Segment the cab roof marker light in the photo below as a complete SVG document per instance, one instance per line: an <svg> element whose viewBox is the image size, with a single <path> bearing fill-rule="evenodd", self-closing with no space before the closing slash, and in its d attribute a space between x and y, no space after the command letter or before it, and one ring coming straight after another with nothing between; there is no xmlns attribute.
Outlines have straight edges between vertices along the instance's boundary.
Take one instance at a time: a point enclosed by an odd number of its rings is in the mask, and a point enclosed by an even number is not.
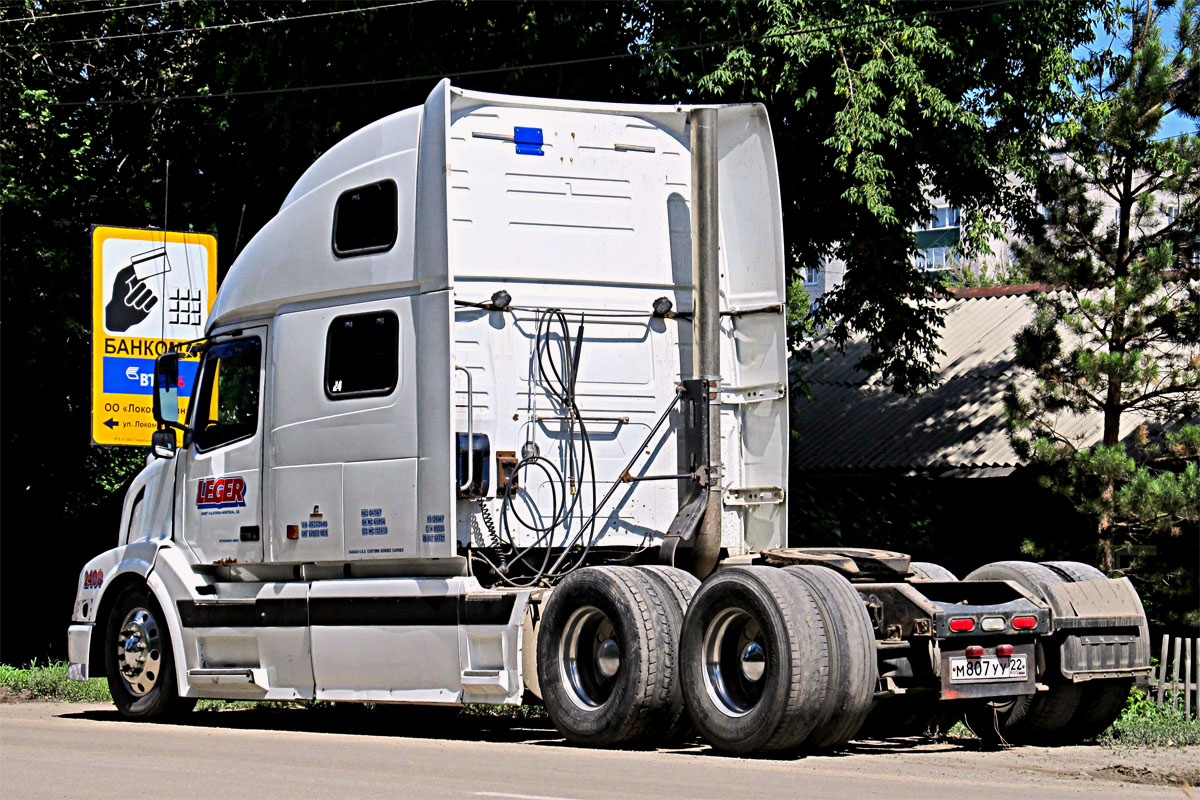
<svg viewBox="0 0 1200 800"><path fill-rule="evenodd" d="M1002 617L994 617L984 617L981 621L981 627L983 631L993 632L1005 630L1007 626L1006 620Z"/></svg>
<svg viewBox="0 0 1200 800"><path fill-rule="evenodd" d="M954 632L969 632L974 630L976 625L975 620L969 617L959 617L949 620L949 629Z"/></svg>

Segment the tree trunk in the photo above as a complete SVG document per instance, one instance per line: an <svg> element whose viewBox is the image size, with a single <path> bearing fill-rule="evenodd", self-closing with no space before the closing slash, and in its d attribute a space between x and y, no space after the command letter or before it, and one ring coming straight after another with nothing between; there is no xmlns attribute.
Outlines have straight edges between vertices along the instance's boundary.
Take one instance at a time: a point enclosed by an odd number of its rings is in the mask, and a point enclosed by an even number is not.
<svg viewBox="0 0 1200 800"><path fill-rule="evenodd" d="M1109 481L1101 495L1105 504L1105 510L1100 515L1098 522L1098 529L1099 539L1098 544L1100 569L1110 576L1113 571L1113 539L1111 526L1112 518L1111 509L1115 494L1115 485Z"/></svg>
<svg viewBox="0 0 1200 800"><path fill-rule="evenodd" d="M1133 189L1133 165L1126 160L1118 211L1118 246L1113 269L1114 278L1121 280L1128 277L1130 254L1131 216L1135 200ZM1110 376L1103 411L1104 415L1103 444L1109 446L1117 444L1120 437L1120 428L1122 381L1119 376ZM1119 294L1114 291L1110 333L1108 339L1110 354L1124 354L1126 346L1126 310Z"/></svg>

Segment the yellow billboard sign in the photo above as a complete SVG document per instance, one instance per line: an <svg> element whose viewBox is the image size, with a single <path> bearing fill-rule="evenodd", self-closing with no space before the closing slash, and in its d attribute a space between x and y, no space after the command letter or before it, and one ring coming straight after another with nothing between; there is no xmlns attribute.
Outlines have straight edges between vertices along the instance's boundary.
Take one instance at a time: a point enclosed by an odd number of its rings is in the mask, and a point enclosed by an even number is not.
<svg viewBox="0 0 1200 800"><path fill-rule="evenodd" d="M216 237L210 234L96 225L91 230L93 262L92 369L91 437L94 444L148 446L156 426L152 413L154 358L171 348L202 337L216 293L217 265ZM181 413L185 408L196 373L198 359L184 359L180 361Z"/></svg>

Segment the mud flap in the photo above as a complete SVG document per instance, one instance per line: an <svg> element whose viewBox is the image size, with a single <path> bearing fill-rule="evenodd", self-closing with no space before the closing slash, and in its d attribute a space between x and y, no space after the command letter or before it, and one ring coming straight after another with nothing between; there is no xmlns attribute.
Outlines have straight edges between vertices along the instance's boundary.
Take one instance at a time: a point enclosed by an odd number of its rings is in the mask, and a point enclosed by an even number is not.
<svg viewBox="0 0 1200 800"><path fill-rule="evenodd" d="M1076 682L1099 678L1133 677L1150 673L1150 640L1145 610L1135 589L1127 578L1051 584L1044 587L1045 596L1053 611L1055 632L1064 634L1060 647L1060 663L1063 676Z"/></svg>

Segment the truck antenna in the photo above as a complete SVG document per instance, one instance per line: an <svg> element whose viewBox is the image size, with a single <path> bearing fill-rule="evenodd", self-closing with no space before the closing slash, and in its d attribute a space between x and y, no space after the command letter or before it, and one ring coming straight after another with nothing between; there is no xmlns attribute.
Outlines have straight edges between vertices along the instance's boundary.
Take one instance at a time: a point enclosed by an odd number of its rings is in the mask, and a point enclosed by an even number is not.
<svg viewBox="0 0 1200 800"><path fill-rule="evenodd" d="M169 177L170 161L168 158L166 165L164 187L164 220L163 224L164 238L164 247L165 245L165 234L168 228L169 193Z"/></svg>
<svg viewBox="0 0 1200 800"><path fill-rule="evenodd" d="M242 231L242 227L244 219L244 215L246 208L246 204L243 204L241 211L237 233L235 239L235 243L233 251L235 258L238 252L238 247L240 243L240 236Z"/></svg>

